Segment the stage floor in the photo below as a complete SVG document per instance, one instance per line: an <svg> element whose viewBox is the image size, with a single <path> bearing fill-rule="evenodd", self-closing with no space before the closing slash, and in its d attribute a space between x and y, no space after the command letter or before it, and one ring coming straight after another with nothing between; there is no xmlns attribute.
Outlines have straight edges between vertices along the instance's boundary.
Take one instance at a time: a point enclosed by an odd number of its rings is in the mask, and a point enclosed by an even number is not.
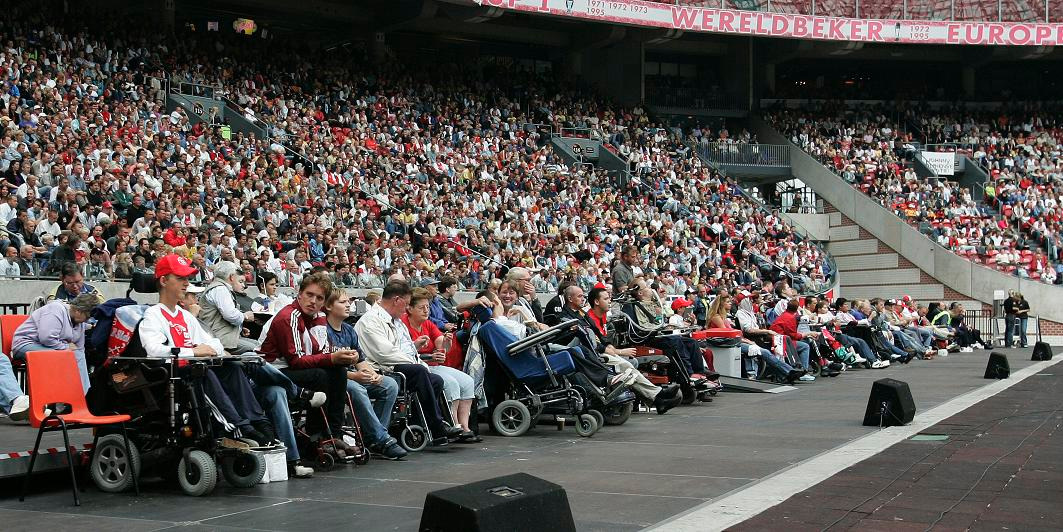
<svg viewBox="0 0 1063 532"><path fill-rule="evenodd" d="M365 467L345 466L307 480L292 480L239 491L220 482L214 495L194 500L183 496L176 487L145 478L142 496L104 494L89 485L80 508L73 507L66 478L60 476L36 483L36 492L22 504L8 479L0 504L5 531L60 527L64 530L157 530L169 528L215 530L229 527L266 530L416 530L425 495L433 490L520 471L538 476L565 486L579 530L637 530L669 518L748 485L816 455L877 430L860 425L872 381L889 376L909 383L919 412L990 383L982 378L989 352L981 351L875 370L852 370L835 378L799 385L797 391L781 394L722 393L714 402L677 408L663 416L641 413L621 427L607 427L591 438L579 438L570 427L561 432L543 424L519 439L487 436L481 445L452 445L448 451L418 453L401 462L374 461ZM1013 372L1029 365L1030 349L1007 351ZM12 427L0 426L0 449L8 449Z"/></svg>

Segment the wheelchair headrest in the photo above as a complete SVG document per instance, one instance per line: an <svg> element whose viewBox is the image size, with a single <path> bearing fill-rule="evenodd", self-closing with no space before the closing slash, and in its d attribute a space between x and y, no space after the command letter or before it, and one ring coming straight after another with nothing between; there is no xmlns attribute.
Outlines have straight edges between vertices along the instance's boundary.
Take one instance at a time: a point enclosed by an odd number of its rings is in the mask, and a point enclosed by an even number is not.
<svg viewBox="0 0 1063 532"><path fill-rule="evenodd" d="M156 281L152 272L142 272L138 271L133 273L130 283L130 290L137 293L157 293L158 290Z"/></svg>

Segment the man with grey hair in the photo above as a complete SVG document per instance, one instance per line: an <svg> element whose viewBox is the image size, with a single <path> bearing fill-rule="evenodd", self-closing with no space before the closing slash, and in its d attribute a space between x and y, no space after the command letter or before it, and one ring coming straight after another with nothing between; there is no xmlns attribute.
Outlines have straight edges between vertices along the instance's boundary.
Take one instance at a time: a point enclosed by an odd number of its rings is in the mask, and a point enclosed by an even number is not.
<svg viewBox="0 0 1063 532"><path fill-rule="evenodd" d="M506 280L517 283L519 288L518 292L519 298L515 304L519 305L530 311L535 317L537 322L543 322L543 310L541 305L536 296L535 288L532 282L532 272L528 268L520 267L510 268L506 276Z"/></svg>
<svg viewBox="0 0 1063 532"><path fill-rule="evenodd" d="M233 354L238 354L258 348L257 342L242 336L244 320L254 320L254 315L252 311L241 312L237 305L233 292L242 292L245 287L245 279L238 265L229 261L219 261L214 268L214 278L207 286L202 298L202 309L198 318L212 335L220 341L226 350Z"/></svg>

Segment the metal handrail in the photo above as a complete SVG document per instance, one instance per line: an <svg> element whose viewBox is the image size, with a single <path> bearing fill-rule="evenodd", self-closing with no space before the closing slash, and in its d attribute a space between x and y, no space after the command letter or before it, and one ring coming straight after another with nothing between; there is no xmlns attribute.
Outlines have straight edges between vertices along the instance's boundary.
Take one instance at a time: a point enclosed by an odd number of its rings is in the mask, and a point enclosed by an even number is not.
<svg viewBox="0 0 1063 532"><path fill-rule="evenodd" d="M699 143L695 148L703 158L717 164L756 166L790 167L790 155L789 146L755 143L719 142Z"/></svg>

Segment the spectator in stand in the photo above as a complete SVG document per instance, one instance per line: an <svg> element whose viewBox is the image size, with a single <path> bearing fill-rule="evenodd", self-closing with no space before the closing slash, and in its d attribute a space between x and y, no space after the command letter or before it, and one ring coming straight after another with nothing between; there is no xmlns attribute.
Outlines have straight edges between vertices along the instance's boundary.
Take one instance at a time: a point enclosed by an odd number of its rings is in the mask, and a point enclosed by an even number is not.
<svg viewBox="0 0 1063 532"><path fill-rule="evenodd" d="M397 440L389 435L387 429L393 408L399 392L399 385L392 377L383 375L375 371L359 352L357 362L347 369L347 389L353 412L366 439L367 446L372 453L391 460L397 460L406 456L407 452L398 444ZM354 327L345 321L350 314L350 299L345 290L341 288L335 288L325 302L325 308L330 343L337 348L348 348L358 350L358 339Z"/></svg>
<svg viewBox="0 0 1063 532"><path fill-rule="evenodd" d="M316 409L312 410L307 421L307 431L315 440L324 437L326 427L333 436L342 434L343 414L346 405L347 379L346 368L357 361L357 351L350 349L333 349L328 340L328 326L325 316L321 313L326 299L334 288L327 274L312 274L303 279L300 285L297 299L279 312L270 323L262 343L258 350L267 361L277 366L292 382L301 387L326 394L325 413L323 417ZM354 451L341 441L337 439L337 447L346 453Z"/></svg>
<svg viewBox="0 0 1063 532"><path fill-rule="evenodd" d="M431 291L423 288L413 289L409 306L402 320L410 336L418 346L418 355L420 360L427 365L430 372L442 378L444 383L444 395L449 401L452 417L464 431L459 437L459 441L470 441L476 437L469 424L472 403L475 398L475 383L471 377L453 366L457 365L454 361L447 365L449 353L455 342L453 332L442 332L431 319L430 302L436 300Z"/></svg>
<svg viewBox="0 0 1063 532"><path fill-rule="evenodd" d="M1028 348L1027 335L1027 330L1030 306L1021 293L1013 289L1009 294L1009 298L1004 301L1003 305L1005 316L1005 338L1004 343L1006 347L1010 348L1014 347L1014 340L1016 328L1020 339L1020 348Z"/></svg>
<svg viewBox="0 0 1063 532"><path fill-rule="evenodd" d="M34 311L14 332L12 343L12 358L24 362L28 352L38 350L69 350L74 353L80 373L84 391L88 390L90 384L85 356L85 334L89 327L87 321L99 301L95 294L82 294L69 300L59 300L53 301Z"/></svg>
<svg viewBox="0 0 1063 532"><path fill-rule="evenodd" d="M793 340L796 346L798 357L801 367L807 369L809 364L811 346L805 339L813 340L820 335L816 332L802 333L798 331L797 326L799 322L799 317L798 313L799 305L797 300L789 300L785 309L775 320L770 327L770 329ZM816 377L806 374L798 379L802 381L814 381Z"/></svg>
<svg viewBox="0 0 1063 532"><path fill-rule="evenodd" d="M680 328L685 328L697 325L697 321L694 315L692 307L695 303L683 298L679 298L672 301L671 306L673 314L669 319L668 324L673 327Z"/></svg>
<svg viewBox="0 0 1063 532"><path fill-rule="evenodd" d="M21 269L18 262L18 254L16 248L12 246L6 248L4 251L4 256L2 260L0 260L0 278L17 279L21 276Z"/></svg>
<svg viewBox="0 0 1063 532"><path fill-rule="evenodd" d="M429 444L433 446L446 446L449 438L462 436L465 430L457 426L448 426L443 419L439 403L436 398L443 388L443 378L428 371L428 367L418 357L417 350L428 343L427 337L420 337L416 343L401 320L408 308L412 294L409 284L404 281L390 281L385 286L380 300L359 320L355 327L361 349L377 371L402 373L406 379L407 388L416 393L433 437Z"/></svg>
<svg viewBox="0 0 1063 532"><path fill-rule="evenodd" d="M103 296L96 288L91 285L84 282L84 277L76 263L65 263L60 270L60 277L61 283L49 298L61 301L68 301L73 299L79 295L86 294L91 295L97 299L97 303L103 303Z"/></svg>

